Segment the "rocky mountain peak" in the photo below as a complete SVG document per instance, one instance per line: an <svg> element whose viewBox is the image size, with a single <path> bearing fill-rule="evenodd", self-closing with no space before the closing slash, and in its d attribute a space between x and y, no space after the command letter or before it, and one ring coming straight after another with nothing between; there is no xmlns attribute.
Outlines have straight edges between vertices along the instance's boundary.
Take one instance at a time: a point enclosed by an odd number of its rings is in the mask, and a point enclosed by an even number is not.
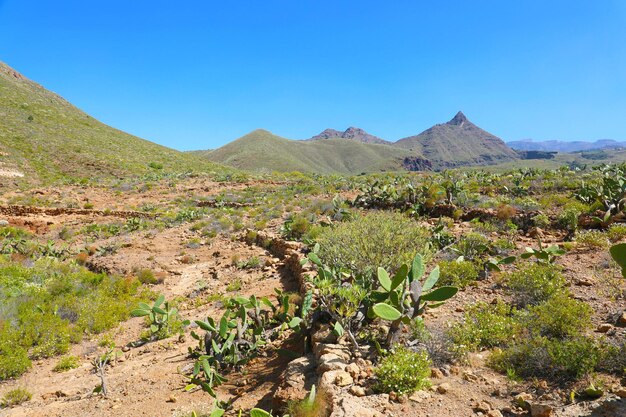
<svg viewBox="0 0 626 417"><path fill-rule="evenodd" d="M452 125L458 125L458 126L462 125L469 120L467 118L460 110L447 124Z"/></svg>

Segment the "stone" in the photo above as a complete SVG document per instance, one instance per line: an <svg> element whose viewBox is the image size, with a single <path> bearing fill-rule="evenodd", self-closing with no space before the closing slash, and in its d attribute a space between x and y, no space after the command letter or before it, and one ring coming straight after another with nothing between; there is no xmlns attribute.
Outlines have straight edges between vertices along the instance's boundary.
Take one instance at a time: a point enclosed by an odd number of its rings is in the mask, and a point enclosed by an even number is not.
<svg viewBox="0 0 626 417"><path fill-rule="evenodd" d="M464 379L470 382L477 382L479 378L477 378L479 377L471 372L467 371L463 373L463 379Z"/></svg>
<svg viewBox="0 0 626 417"><path fill-rule="evenodd" d="M306 397L308 394L310 386L316 382L317 378L315 373L316 365L315 358L311 355L298 358L290 362L280 375L278 387L273 398L273 408L278 409L284 406L291 400L299 400Z"/></svg>
<svg viewBox="0 0 626 417"><path fill-rule="evenodd" d="M531 417L552 417L554 414L554 409L551 405L536 403L530 403L530 413Z"/></svg>
<svg viewBox="0 0 626 417"><path fill-rule="evenodd" d="M615 395L619 396L621 398L626 398L626 389L625 387L621 387L616 390L613 391Z"/></svg>
<svg viewBox="0 0 626 417"><path fill-rule="evenodd" d="M376 410L373 405L363 399L350 396L344 396L339 402L338 406L333 409L332 417L384 417L383 414Z"/></svg>
<svg viewBox="0 0 626 417"><path fill-rule="evenodd" d="M168 399L166 401L170 403L176 403L178 400L176 396L172 395L170 395Z"/></svg>
<svg viewBox="0 0 626 417"><path fill-rule="evenodd" d="M315 355L318 360L324 355L328 353L331 353L341 358L346 362L351 359L351 355L348 349L347 350L344 346L337 344L319 343L315 345L313 350Z"/></svg>
<svg viewBox="0 0 626 417"><path fill-rule="evenodd" d="M487 413L487 417L503 417L503 414L498 410L497 410L493 409L495 410L491 410Z"/></svg>
<svg viewBox="0 0 626 417"><path fill-rule="evenodd" d="M350 387L349 392L353 395L357 397L364 397L366 394L365 390L363 387L356 385L354 385Z"/></svg>
<svg viewBox="0 0 626 417"><path fill-rule="evenodd" d="M441 383L437 388L437 392L441 394L445 394L450 391L450 384L448 383Z"/></svg>
<svg viewBox="0 0 626 417"><path fill-rule="evenodd" d="M354 382L353 378L351 377L349 373L344 371L341 371L336 374L334 382L336 386L344 387L353 384Z"/></svg>
<svg viewBox="0 0 626 417"><path fill-rule="evenodd" d="M329 325L322 325L319 329L313 332L311 336L311 340L314 347L318 343L336 343L337 339L336 335L333 333Z"/></svg>
<svg viewBox="0 0 626 417"><path fill-rule="evenodd" d="M533 398L534 397L530 394L525 392L522 392L514 397L514 401L517 406L522 408L524 409L528 409L529 405L529 400L530 402Z"/></svg>
<svg viewBox="0 0 626 417"><path fill-rule="evenodd" d="M487 413L493 409L491 408L493 408L491 404L485 401L480 401L474 406L474 410L477 411L484 413Z"/></svg>
<svg viewBox="0 0 626 417"><path fill-rule="evenodd" d="M420 403L425 400L431 397L431 394L426 391L418 391L414 393L409 397L409 400L418 403Z"/></svg>
<svg viewBox="0 0 626 417"><path fill-rule="evenodd" d="M618 317L617 321L617 325L621 327L626 327L626 311L625 311Z"/></svg>
<svg viewBox="0 0 626 417"><path fill-rule="evenodd" d="M355 363L351 363L347 365L345 370L354 378L356 379L357 378L361 375L361 370L359 366Z"/></svg>
<svg viewBox="0 0 626 417"><path fill-rule="evenodd" d="M329 371L338 370L344 371L346 367L346 363L338 356L332 353L328 353L323 355L319 359L319 365L317 370L319 374L321 374Z"/></svg>
<svg viewBox="0 0 626 417"><path fill-rule="evenodd" d="M434 378L440 379L444 377L444 375L442 371L440 369L436 368L431 368L431 377Z"/></svg>
<svg viewBox="0 0 626 417"><path fill-rule="evenodd" d="M6 220L0 220L0 227L3 227L8 225L10 223Z"/></svg>

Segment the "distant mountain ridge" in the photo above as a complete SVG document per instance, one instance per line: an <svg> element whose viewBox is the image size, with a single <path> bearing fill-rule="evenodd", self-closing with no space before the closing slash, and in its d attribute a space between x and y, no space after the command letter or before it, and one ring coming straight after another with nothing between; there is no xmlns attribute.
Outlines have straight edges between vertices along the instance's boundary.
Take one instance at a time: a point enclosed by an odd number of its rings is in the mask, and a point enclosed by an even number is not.
<svg viewBox="0 0 626 417"><path fill-rule="evenodd" d="M511 148L522 151L537 151L560 152L564 153L573 152L595 150L600 150L626 147L626 141L618 141L610 139L604 139L593 141L564 141L558 140L536 141L529 139L514 141L507 142Z"/></svg>
<svg viewBox="0 0 626 417"><path fill-rule="evenodd" d="M371 134L360 128L354 127L350 127L343 132L333 129L326 129L319 134L308 139L305 140L310 141L332 139L347 139L363 143L372 144L381 144L388 145L392 143Z"/></svg>
<svg viewBox="0 0 626 417"><path fill-rule="evenodd" d="M334 172L350 173L373 172L384 170L419 170L442 169L473 165L485 165L512 161L520 159L520 155L506 145L504 141L470 122L462 112L458 112L449 122L436 125L417 135L402 139L394 143L382 139L356 127L350 127L343 132L333 129L327 129L307 140L291 140L279 137L263 130L254 131L212 152L198 151L210 160L243 169L258 170L298 170L327 173Z"/></svg>
<svg viewBox="0 0 626 417"><path fill-rule="evenodd" d="M315 140L292 140L280 137L266 130L258 129L213 151L196 151L195 153L203 156L210 160L242 169L267 172L276 171L288 172L293 171L328 174L334 173L349 174L359 174L365 172L416 170L430 170L429 162L407 150L385 145L364 143L343 138L331 138Z"/></svg>

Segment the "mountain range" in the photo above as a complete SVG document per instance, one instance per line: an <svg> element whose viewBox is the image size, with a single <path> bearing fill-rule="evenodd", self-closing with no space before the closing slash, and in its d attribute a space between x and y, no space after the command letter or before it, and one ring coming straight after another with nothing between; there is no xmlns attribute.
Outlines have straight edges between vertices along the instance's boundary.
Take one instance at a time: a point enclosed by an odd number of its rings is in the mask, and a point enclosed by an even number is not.
<svg viewBox="0 0 626 417"><path fill-rule="evenodd" d="M198 171L232 171L232 168L256 171L295 171L328 174L332 173L357 174L370 172L416 170L437 170L464 166L497 164L519 160L521 156L499 138L475 125L461 111L446 123L437 124L420 133L391 142L357 127L350 127L345 130L327 129L307 140L294 140L283 138L265 130L258 129L215 150L180 152L131 135L103 124L74 106L63 98L28 79L7 65L0 62L0 179L21 177L34 182L48 182L63 179L79 180L87 178L112 177L121 178L130 175L140 175L162 170L167 172ZM611 141L602 141L602 146L613 145ZM520 149L531 141L521 141Z"/></svg>
<svg viewBox="0 0 626 417"><path fill-rule="evenodd" d="M394 170L414 170L441 169L475 165L488 165L517 160L520 156L499 138L473 124L462 112L458 112L450 121L433 126L419 134L401 139L395 142L388 141L356 127L350 127L343 132L335 129L326 129L319 134L304 140L292 140L283 138L264 130L256 130L216 150L198 152L209 160L242 169L261 171L296 171L330 173L337 172L350 174Z"/></svg>
<svg viewBox="0 0 626 417"><path fill-rule="evenodd" d="M515 141L511 141L507 143L511 148L522 151L540 151L559 152L563 153L572 152L621 148L626 148L626 141L618 141L610 139L604 139L593 141L563 141L557 140L539 141L535 141L531 139L524 139L526 140Z"/></svg>

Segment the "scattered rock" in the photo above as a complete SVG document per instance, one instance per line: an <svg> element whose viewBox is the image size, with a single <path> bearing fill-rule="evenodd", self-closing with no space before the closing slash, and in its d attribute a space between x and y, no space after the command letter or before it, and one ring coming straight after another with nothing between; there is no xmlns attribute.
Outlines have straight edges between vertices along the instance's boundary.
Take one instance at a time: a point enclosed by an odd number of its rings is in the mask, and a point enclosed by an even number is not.
<svg viewBox="0 0 626 417"><path fill-rule="evenodd" d="M408 399L417 403L420 403L425 400L431 397L431 394L425 391L418 391L414 393Z"/></svg>
<svg viewBox="0 0 626 417"><path fill-rule="evenodd" d="M337 355L332 353L328 353L323 355L319 358L319 365L317 371L321 374L330 371L339 370L344 371L346 367L346 363Z"/></svg>
<svg viewBox="0 0 626 417"><path fill-rule="evenodd" d="M279 385L273 397L273 407L277 409L286 405L289 400L297 400L305 397L308 393L308 387L316 381L315 367L316 363L312 355L298 358L290 362L282 373L279 379Z"/></svg>
<svg viewBox="0 0 626 417"><path fill-rule="evenodd" d="M333 408L332 417L385 417L381 413L374 408L375 405L363 400L365 398L358 398L350 396L344 396L339 402L338 406Z"/></svg>
<svg viewBox="0 0 626 417"><path fill-rule="evenodd" d="M8 225L10 223L6 220L0 220L0 227L3 227Z"/></svg>
<svg viewBox="0 0 626 417"><path fill-rule="evenodd" d="M528 393L522 392L514 397L514 400L517 406L524 408L527 404L527 402L533 399L532 395Z"/></svg>
<svg viewBox="0 0 626 417"><path fill-rule="evenodd" d="M444 377L444 375L442 371L440 369L436 368L431 368L431 377L434 378L440 379Z"/></svg>
<svg viewBox="0 0 626 417"><path fill-rule="evenodd" d="M350 387L349 392L353 395L357 397L364 397L366 394L365 390L363 387L356 385L352 385L354 386Z"/></svg>
<svg viewBox="0 0 626 417"><path fill-rule="evenodd" d="M614 393L615 394L621 398L626 398L626 389L625 387L621 387L616 390L613 391Z"/></svg>
<svg viewBox="0 0 626 417"><path fill-rule="evenodd" d="M621 327L626 327L626 311L624 311L618 318L616 324Z"/></svg>
<svg viewBox="0 0 626 417"><path fill-rule="evenodd" d="M176 403L178 400L176 396L172 395L170 395L168 399L167 398L166 402L171 403Z"/></svg>
<svg viewBox="0 0 626 417"><path fill-rule="evenodd" d="M347 365L345 370L355 379L359 377L361 373L361 370L359 366L355 363L351 363Z"/></svg>
<svg viewBox="0 0 626 417"><path fill-rule="evenodd" d="M600 324L596 330L597 332L601 333L605 333L611 330L613 327L611 324L607 323L602 323L604 324Z"/></svg>
<svg viewBox="0 0 626 417"><path fill-rule="evenodd" d="M448 383L441 383L437 388L437 392L441 394L446 394L450 389L450 384Z"/></svg>
<svg viewBox="0 0 626 417"><path fill-rule="evenodd" d="M497 410L493 409L495 410L491 410L487 413L487 417L503 417L503 414L498 410Z"/></svg>
<svg viewBox="0 0 626 417"><path fill-rule="evenodd" d="M334 382L336 386L344 387L353 384L354 382L353 378L351 377L349 373L344 371L341 371L336 374Z"/></svg>
<svg viewBox="0 0 626 417"><path fill-rule="evenodd" d="M486 401L480 401L474 406L474 410L479 412L486 413L487 413L493 409L492 405Z"/></svg>
<svg viewBox="0 0 626 417"><path fill-rule="evenodd" d="M463 373L463 379L464 379L470 382L477 382L479 378L477 378L479 377L471 372L467 371Z"/></svg>
<svg viewBox="0 0 626 417"><path fill-rule="evenodd" d="M535 403L530 403L530 413L531 417L552 417L554 414L554 409L551 405Z"/></svg>
<svg viewBox="0 0 626 417"><path fill-rule="evenodd" d="M585 286L589 287L594 285L594 283L591 279L587 278L581 278L583 279L579 279L576 281L576 285L581 286Z"/></svg>

